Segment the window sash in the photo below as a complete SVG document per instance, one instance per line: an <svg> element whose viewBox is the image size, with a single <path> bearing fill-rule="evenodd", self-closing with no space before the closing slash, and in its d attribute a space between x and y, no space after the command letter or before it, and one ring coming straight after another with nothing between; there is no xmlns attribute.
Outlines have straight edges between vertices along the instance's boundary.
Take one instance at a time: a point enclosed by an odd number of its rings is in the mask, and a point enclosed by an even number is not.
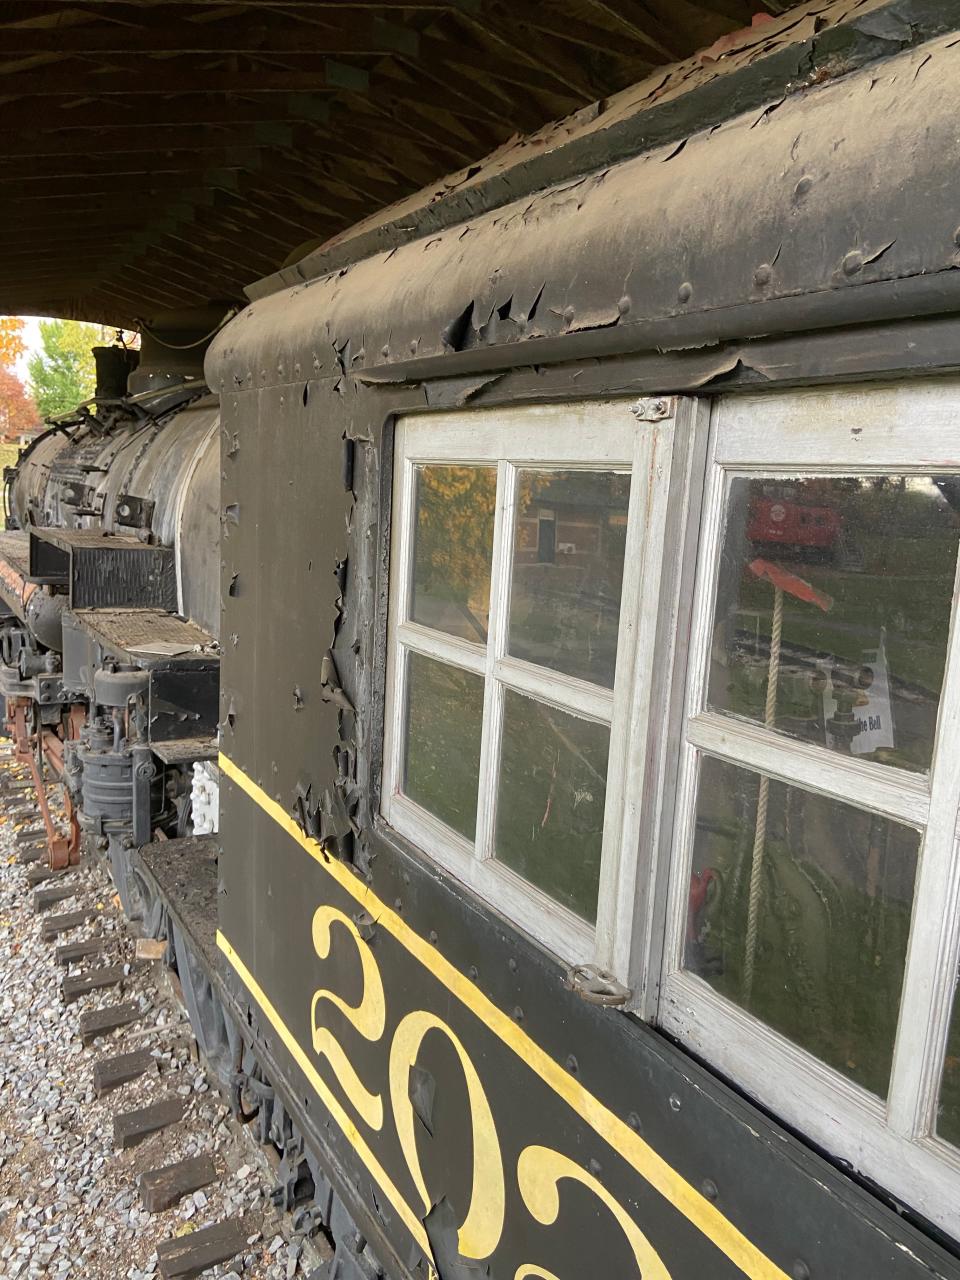
<svg viewBox="0 0 960 1280"><path fill-rule="evenodd" d="M677 515L686 511L693 419L701 409L692 402L681 402L682 437L673 412L654 422L639 421L626 400L410 416L398 421L395 444L394 494L382 809L388 824L569 963L597 962L626 980L633 958L637 901L631 887L637 883L641 824L656 825L649 815L648 729L661 723L653 704L654 651L665 625L671 628L677 607L661 608L671 596L673 556L679 544ZM510 656L506 651L518 472L528 467L553 470L631 470L631 481L614 690L607 689ZM611 728L596 929L493 857L504 694L511 689ZM497 465L498 475L487 645L456 639L410 621L409 615L415 520L415 469L419 464ZM476 842L472 847L400 792L407 652L419 652L470 671L485 678ZM651 864L643 878L649 881L655 840L645 841ZM664 541L672 553L664 572Z"/></svg>
<svg viewBox="0 0 960 1280"><path fill-rule="evenodd" d="M956 583L930 776L841 756L733 715L707 710L706 689L718 574L730 480L737 476L956 473L958 380L941 383L802 390L785 395L732 397L718 401L713 411L675 814L672 821L672 854L659 1023L789 1122L944 1225L952 1224L960 1189L960 1153L933 1134L960 945L960 844L956 843L960 784L960 635ZM682 966L700 755L705 753L913 826L923 832L888 1098L882 1102L724 997Z"/></svg>

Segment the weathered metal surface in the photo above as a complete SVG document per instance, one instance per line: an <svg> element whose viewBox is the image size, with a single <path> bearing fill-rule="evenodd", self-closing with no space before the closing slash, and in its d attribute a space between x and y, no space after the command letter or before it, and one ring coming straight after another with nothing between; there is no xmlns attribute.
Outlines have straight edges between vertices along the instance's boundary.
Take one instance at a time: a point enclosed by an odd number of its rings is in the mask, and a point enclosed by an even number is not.
<svg viewBox="0 0 960 1280"><path fill-rule="evenodd" d="M587 174L256 302L213 343L207 364L208 381L223 391L341 375L345 393L353 380L424 380L442 358L445 373L491 373L514 366L643 350L715 347L720 341L953 311L960 300L956 270L958 218L948 174L959 150L952 122L960 106L960 46L949 35L834 82L769 84L766 105L716 127L709 116L692 122L685 140ZM584 245L590 245L590 271L583 271Z"/></svg>
<svg viewBox="0 0 960 1280"><path fill-rule="evenodd" d="M152 600L104 596L105 584L93 583L98 593L91 605L128 607L154 605L179 611L215 636L218 624L217 548L219 533L218 412L212 397L198 398L204 390L196 379L183 386L161 386L134 409L128 405L95 406L98 416L89 421L79 414L75 422L38 439L24 454L9 492L10 515L22 527L36 525L40 537L58 537L54 530L65 531L77 547L103 548L97 537L108 533L114 549L127 546L136 554L175 560L175 577L167 576ZM22 554L18 541L0 543L0 596L21 616L23 612ZM131 494L150 517L137 536L131 532ZM67 565L47 566L67 581ZM138 538L149 533L156 546L145 546ZM27 534L8 533L2 536L14 540Z"/></svg>
<svg viewBox="0 0 960 1280"><path fill-rule="evenodd" d="M216 652L216 645L212 636L196 624L172 614L158 610L128 607L121 609L73 610L76 619L107 651L125 656L135 656L150 660L188 655L196 651Z"/></svg>
<svg viewBox="0 0 960 1280"><path fill-rule="evenodd" d="M46 584L65 587L70 607L76 609L132 607L172 610L177 609L177 583L173 548L147 545L132 537L106 536L98 530L45 530L30 530L30 576Z"/></svg>

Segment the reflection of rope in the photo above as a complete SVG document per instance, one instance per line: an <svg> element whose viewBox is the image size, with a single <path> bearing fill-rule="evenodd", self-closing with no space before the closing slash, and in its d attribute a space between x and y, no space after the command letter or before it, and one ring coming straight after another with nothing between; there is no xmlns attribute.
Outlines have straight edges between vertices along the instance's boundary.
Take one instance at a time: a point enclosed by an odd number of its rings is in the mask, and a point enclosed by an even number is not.
<svg viewBox="0 0 960 1280"><path fill-rule="evenodd" d="M754 977L759 912L761 895L769 794L769 777L761 776L759 789L749 891L744 970L744 1000L748 1005L751 997ZM768 729L775 728L783 614L783 589L775 586L764 722Z"/></svg>

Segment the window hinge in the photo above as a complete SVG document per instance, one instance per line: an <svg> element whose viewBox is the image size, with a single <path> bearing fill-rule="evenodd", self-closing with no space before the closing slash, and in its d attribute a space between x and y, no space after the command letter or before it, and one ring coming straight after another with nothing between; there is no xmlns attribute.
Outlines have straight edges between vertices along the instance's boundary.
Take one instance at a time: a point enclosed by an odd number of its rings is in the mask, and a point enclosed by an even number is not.
<svg viewBox="0 0 960 1280"><path fill-rule="evenodd" d="M592 964L575 966L568 974L568 986L586 1002L611 1007L619 1007L628 1003L633 995L632 990L615 979L611 973Z"/></svg>
<svg viewBox="0 0 960 1280"><path fill-rule="evenodd" d="M643 422L658 421L674 417L676 409L676 397L655 396L642 398L632 405L632 411L637 420Z"/></svg>

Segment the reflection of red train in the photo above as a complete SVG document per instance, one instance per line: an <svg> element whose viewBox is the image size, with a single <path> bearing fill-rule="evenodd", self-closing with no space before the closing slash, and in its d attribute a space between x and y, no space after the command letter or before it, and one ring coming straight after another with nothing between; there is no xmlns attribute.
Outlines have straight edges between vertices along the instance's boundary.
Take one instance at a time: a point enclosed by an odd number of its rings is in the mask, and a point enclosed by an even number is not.
<svg viewBox="0 0 960 1280"><path fill-rule="evenodd" d="M803 505L782 499L755 498L751 503L747 534L748 540L766 549L787 549L799 555L811 552L825 559L831 556L839 539L841 530L841 517L833 508Z"/></svg>

